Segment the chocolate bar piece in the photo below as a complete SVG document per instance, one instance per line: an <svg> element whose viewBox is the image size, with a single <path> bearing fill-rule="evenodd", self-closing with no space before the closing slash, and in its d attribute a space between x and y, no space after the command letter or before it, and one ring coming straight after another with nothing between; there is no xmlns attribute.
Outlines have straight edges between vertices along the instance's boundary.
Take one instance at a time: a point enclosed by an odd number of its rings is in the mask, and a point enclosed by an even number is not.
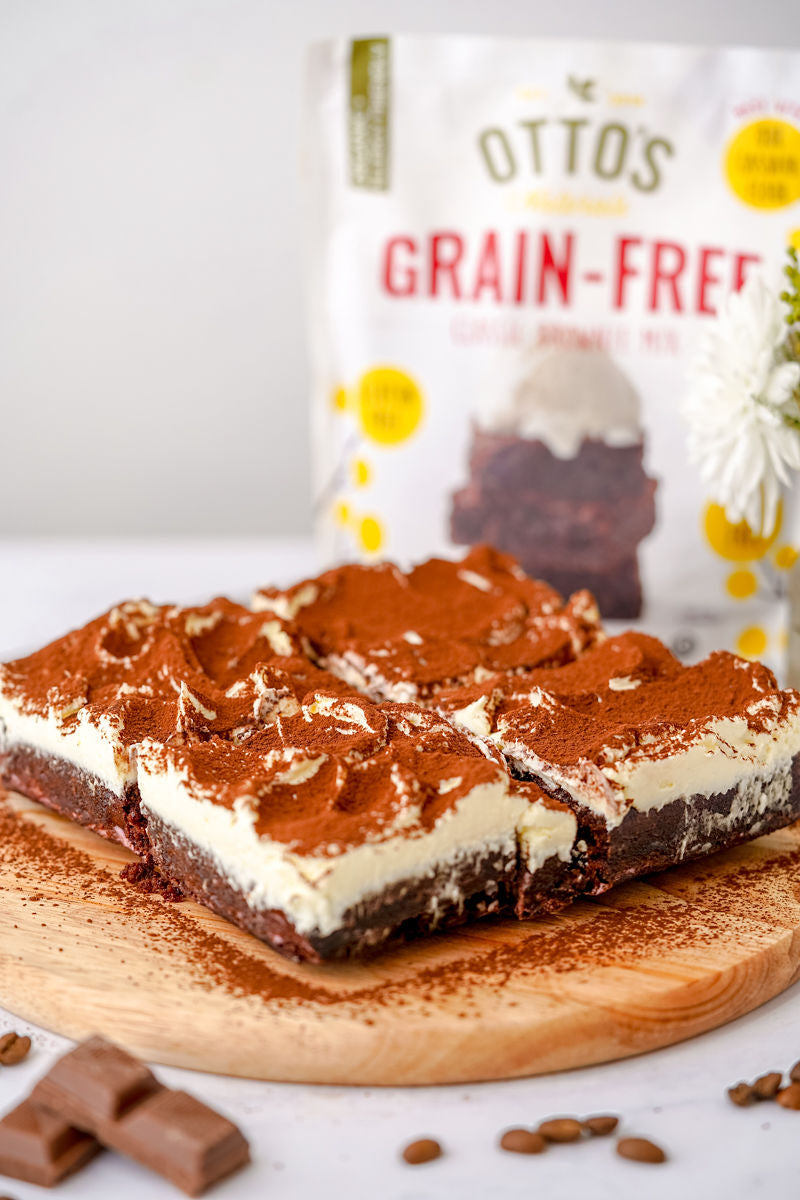
<svg viewBox="0 0 800 1200"><path fill-rule="evenodd" d="M163 1087L143 1063L102 1038L94 1037L63 1056L33 1090L30 1103L97 1138L104 1145L122 1153L163 1176L190 1196L199 1196L210 1186L250 1162L248 1143L234 1124L190 1095Z"/></svg>
<svg viewBox="0 0 800 1200"><path fill-rule="evenodd" d="M27 1098L0 1120L0 1175L47 1187L53 1186L85 1165L101 1148L93 1136L70 1125L66 1118L56 1111L41 1109Z"/></svg>

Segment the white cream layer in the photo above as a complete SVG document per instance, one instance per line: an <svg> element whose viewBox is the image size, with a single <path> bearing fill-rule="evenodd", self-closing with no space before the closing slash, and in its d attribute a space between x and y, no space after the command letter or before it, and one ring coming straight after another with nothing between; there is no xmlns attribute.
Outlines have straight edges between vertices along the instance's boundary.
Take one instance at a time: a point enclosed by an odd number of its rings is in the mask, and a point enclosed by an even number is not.
<svg viewBox="0 0 800 1200"><path fill-rule="evenodd" d="M762 731L753 731L743 717L714 719L706 723L687 746L685 729L673 734L674 751L669 753L669 740L659 739L659 757L650 757L646 745L633 748L615 761L599 764L587 760L565 767L542 759L527 744L505 737L502 730L491 738L507 757L525 771L537 774L549 785L559 786L576 800L602 816L611 829L619 825L630 807L642 812L658 809L677 799L726 793L748 779L786 772L794 756L800 753L800 712L794 711Z"/></svg>
<svg viewBox="0 0 800 1200"><path fill-rule="evenodd" d="M349 650L345 655L331 654L322 659L322 666L356 689L365 693L376 702L385 701L396 703L413 703L418 701L419 690L416 684L411 681L389 681L381 673L377 666Z"/></svg>
<svg viewBox="0 0 800 1200"><path fill-rule="evenodd" d="M490 711L490 699L488 695L483 695L464 707L448 712L441 710L443 715L459 726L479 737L489 738L492 730L492 719Z"/></svg>
<svg viewBox="0 0 800 1200"><path fill-rule="evenodd" d="M24 744L41 753L64 759L97 778L116 795L122 795L126 785L135 782L136 772L127 748L122 744L115 723L107 717L89 720L87 710L81 709L71 716L68 727L64 722L65 714L52 710L45 715L25 711L8 696L0 693L0 744Z"/></svg>
<svg viewBox="0 0 800 1200"><path fill-rule="evenodd" d="M254 804L246 797L230 810L198 794L184 773L164 759L158 748L142 744L139 755L139 785L143 813L153 815L209 856L254 910L281 909L300 933L312 932L324 936L339 929L345 912L393 884L452 870L455 888L458 868L466 860L498 854L498 870L509 857L515 857L518 831L530 869L535 871L552 855L568 861L578 826L571 814L550 810L543 804L533 805L508 789L504 780L478 786L458 801L430 830L369 841L332 856L298 854L282 843L256 833Z"/></svg>

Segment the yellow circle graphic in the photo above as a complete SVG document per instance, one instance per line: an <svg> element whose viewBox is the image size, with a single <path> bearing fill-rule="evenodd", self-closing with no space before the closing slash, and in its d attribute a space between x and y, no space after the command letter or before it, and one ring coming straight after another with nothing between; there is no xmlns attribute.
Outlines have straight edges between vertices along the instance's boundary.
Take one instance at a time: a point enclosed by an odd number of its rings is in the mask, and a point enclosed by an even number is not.
<svg viewBox="0 0 800 1200"><path fill-rule="evenodd" d="M337 524L343 526L347 526L351 521L351 513L350 506L344 501L338 501L334 507L334 518Z"/></svg>
<svg viewBox="0 0 800 1200"><path fill-rule="evenodd" d="M421 421L424 407L422 393L413 379L402 371L391 367L379 367L366 372L361 378L358 388L358 413L364 435L373 441L383 445L394 445L404 442L415 432Z"/></svg>
<svg viewBox="0 0 800 1200"><path fill-rule="evenodd" d="M768 640L765 630L759 626L753 626L742 630L737 640L737 650L744 657L751 659L759 658L764 652L767 646Z"/></svg>
<svg viewBox="0 0 800 1200"><path fill-rule="evenodd" d="M740 568L730 574L726 582L726 589L731 597L738 600L747 599L757 591L758 584L755 574L749 568Z"/></svg>
<svg viewBox="0 0 800 1200"><path fill-rule="evenodd" d="M729 521L723 507L716 503L709 503L706 508L704 518L704 530L707 541L715 552L725 560L736 562L749 562L763 558L776 539L780 531L782 520L782 507L779 503L775 527L770 535L766 536L754 534L746 521L734 524Z"/></svg>
<svg viewBox="0 0 800 1200"><path fill-rule="evenodd" d="M370 482L372 474L369 464L363 459L355 459L352 464L351 471L353 480L356 486L360 487L364 487Z"/></svg>
<svg viewBox="0 0 800 1200"><path fill-rule="evenodd" d="M738 198L751 207L761 209L779 209L800 199L800 129L784 120L764 117L745 126L732 138L726 153L725 172L729 185Z"/></svg>
<svg viewBox="0 0 800 1200"><path fill-rule="evenodd" d="M775 565L782 570L790 570L795 564L798 558L798 550L794 547L788 544L784 544L777 549L774 556Z"/></svg>
<svg viewBox="0 0 800 1200"><path fill-rule="evenodd" d="M358 536L361 547L365 552L372 554L378 553L384 544L384 534L380 521L373 516L366 516L361 519L358 528Z"/></svg>

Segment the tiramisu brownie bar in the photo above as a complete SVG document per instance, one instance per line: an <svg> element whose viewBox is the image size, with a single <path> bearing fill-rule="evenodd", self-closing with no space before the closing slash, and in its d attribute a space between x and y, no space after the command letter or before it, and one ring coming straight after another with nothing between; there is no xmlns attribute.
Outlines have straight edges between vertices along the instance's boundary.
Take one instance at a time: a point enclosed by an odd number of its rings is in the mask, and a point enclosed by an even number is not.
<svg viewBox="0 0 800 1200"><path fill-rule="evenodd" d="M285 591L266 589L255 594L253 608L294 622L316 661L374 699L426 703L443 687L483 678L495 671L514 671L571 661L602 636L596 604L588 592L575 593L566 604L549 585L528 577L511 557L481 545L459 562L433 558L405 573L393 564L349 565L334 569Z"/></svg>
<svg viewBox="0 0 800 1200"><path fill-rule="evenodd" d="M221 598L194 610L127 602L35 654L3 667L0 677L0 780L138 853L158 870L163 884L175 885L288 954L313 959L362 951L398 933L435 927L484 912L513 912L523 871L530 908L546 912L567 903L575 893L573 858L577 822L569 809L531 784L511 780L500 754L434 714L411 706L375 705L301 654L299 636L290 623L272 614L256 614Z"/></svg>
<svg viewBox="0 0 800 1200"><path fill-rule="evenodd" d="M223 729L233 739L262 722L262 713L273 715L315 686L350 693L349 686L316 667L300 652L298 639L288 624L273 617L260 617L227 600L218 599L198 608L157 607L144 600L126 602L25 658L0 666L0 782L143 854L149 849L139 813L135 749L144 738L163 741L201 736Z"/></svg>
<svg viewBox="0 0 800 1200"><path fill-rule="evenodd" d="M627 632L591 650L578 662L550 671L532 671L524 677L497 677L485 685L443 694L436 703L457 723L494 742L517 777L537 780L548 792L572 804L591 850L595 890L718 850L791 823L800 816L800 693L780 689L767 668L719 651L695 666L682 666L657 639Z"/></svg>
<svg viewBox="0 0 800 1200"><path fill-rule="evenodd" d="M526 912L553 911L572 900L581 874L572 862L578 822L567 806L545 795L535 784L511 780L499 755L481 750L472 739L435 714L410 705L373 704L366 700L312 692L295 715L284 715L237 743L218 737L177 746L145 741L138 754L140 800L156 867L191 895L289 956L312 960L366 952L395 936L425 931L489 913L511 913L517 905L520 879L524 877Z"/></svg>

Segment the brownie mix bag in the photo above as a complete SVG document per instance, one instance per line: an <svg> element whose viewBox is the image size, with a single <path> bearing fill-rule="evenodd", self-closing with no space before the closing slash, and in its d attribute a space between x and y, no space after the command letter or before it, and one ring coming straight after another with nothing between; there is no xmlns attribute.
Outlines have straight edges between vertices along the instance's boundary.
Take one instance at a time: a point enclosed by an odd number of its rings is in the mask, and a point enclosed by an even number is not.
<svg viewBox="0 0 800 1200"><path fill-rule="evenodd" d="M722 645L781 667L786 647L788 581L800 535L792 479L800 463L800 356L791 326L792 247L800 246L800 52L477 38L400 36L331 41L311 48L308 67L305 157L311 228L309 240L316 518L326 563L354 558L408 561L489 541L565 593L588 586L609 622L643 623L687 659Z"/></svg>

